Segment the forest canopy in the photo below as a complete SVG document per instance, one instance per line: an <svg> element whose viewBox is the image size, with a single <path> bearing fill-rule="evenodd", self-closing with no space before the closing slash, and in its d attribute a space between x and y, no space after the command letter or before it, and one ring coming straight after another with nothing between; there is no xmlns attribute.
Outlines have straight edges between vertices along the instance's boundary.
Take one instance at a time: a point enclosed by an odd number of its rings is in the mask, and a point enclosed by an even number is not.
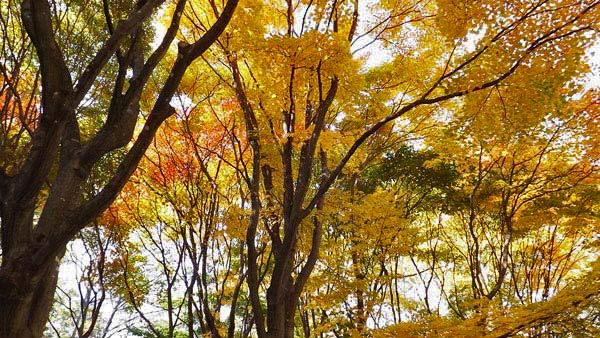
<svg viewBox="0 0 600 338"><path fill-rule="evenodd" d="M598 91L600 1L584 0L283 0L22 0L0 0L0 338L78 337L228 338L359 337L598 337L600 333L600 176L600 95Z"/></svg>

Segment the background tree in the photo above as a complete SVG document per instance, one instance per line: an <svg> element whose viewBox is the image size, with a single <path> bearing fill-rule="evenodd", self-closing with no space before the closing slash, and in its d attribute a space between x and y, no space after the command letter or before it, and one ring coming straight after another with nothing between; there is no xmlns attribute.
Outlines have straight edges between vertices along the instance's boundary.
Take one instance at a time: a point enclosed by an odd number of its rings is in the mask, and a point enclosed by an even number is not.
<svg viewBox="0 0 600 338"><path fill-rule="evenodd" d="M106 232L106 228L100 227L97 222L93 227L82 230L81 235L69 244L67 254L62 260L63 264L55 296L53 308L45 335L51 337L62 337L83 338L94 337L107 338L118 335L127 330L128 322L124 299L118 296L118 292L111 292L111 286L106 283L111 281L108 262L109 263L114 250L115 235ZM71 283L75 277L76 283Z"/></svg>

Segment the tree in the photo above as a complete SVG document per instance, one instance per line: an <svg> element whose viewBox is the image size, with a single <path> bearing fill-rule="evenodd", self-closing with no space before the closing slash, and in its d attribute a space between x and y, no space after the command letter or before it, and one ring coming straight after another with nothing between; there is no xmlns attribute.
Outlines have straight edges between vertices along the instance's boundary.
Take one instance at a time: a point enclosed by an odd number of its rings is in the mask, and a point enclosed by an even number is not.
<svg viewBox="0 0 600 338"><path fill-rule="evenodd" d="M108 338L126 329L122 319L114 319L117 315L122 317L126 304L122 298L118 297L116 292L111 292L112 286L105 283L111 280L111 276L107 276L107 268L111 253L114 249L114 234L110 234L95 223L93 227L89 227L80 232L81 236L70 243L67 250L67 254L63 259L61 274L54 299L53 309L45 335L53 337L65 337L80 338L97 337ZM77 283L68 283L74 276Z"/></svg>
<svg viewBox="0 0 600 338"><path fill-rule="evenodd" d="M251 200L251 213L246 235L248 262L248 284L258 337L293 337L300 297L318 259L323 235L323 221L316 211L322 207L326 194L341 175L359 169L361 147L389 129L402 128L402 124L392 122L404 119L407 124L460 104L462 98L504 90L502 85L513 77L526 78L534 73L555 69L549 58L561 65L577 65L587 42L586 31L592 30L599 3L591 1L564 4L551 1L470 2L466 1L383 1L372 6L373 21L367 19L361 24L364 9L356 2L300 2L270 3L252 2L250 7L219 41L220 52L207 58L207 63L229 86L230 96L236 96L240 117L244 119L245 140L252 148L252 159L242 169ZM358 54L362 47L373 44L385 47L391 57L380 66L368 68ZM258 244L266 241L273 258L266 283L260 283ZM271 23L268 27L255 24L266 13L270 13ZM265 312L262 305L263 299L268 304ZM273 60L266 67L265 60Z"/></svg>
<svg viewBox="0 0 600 338"><path fill-rule="evenodd" d="M2 116L3 130L10 130L2 144L19 146L14 156L3 159L0 177L0 201L2 264L0 268L0 337L41 337L49 314L56 285L59 262L67 244L84 227L110 205L133 172L161 123L175 112L170 102L190 64L207 50L225 29L231 19L238 0L228 1L219 11L218 18L192 43L179 43L176 56L170 61L169 50L175 38L187 0L172 2L170 21L162 39L151 50L149 21L165 1L155 0L117 3L106 1L74 1L66 3L40 0L23 0L19 6L13 1L3 2L2 10L3 38L12 54L3 56L2 78L4 83ZM83 196L84 185L103 158L127 145L133 137L134 141L114 171L94 196ZM93 105L104 118L99 128L88 130L82 125L91 95ZM165 76L158 88L149 88L150 78L164 66ZM37 59L29 61L25 55L31 51L22 31L26 31ZM135 132L141 112L146 117L140 132ZM19 93L19 86L27 86L30 92ZM91 47L95 49L89 54L81 55ZM105 100L94 100L103 93ZM14 17L19 12L22 24ZM26 80L17 83L22 74ZM24 71L24 64L31 65ZM15 130L10 124L19 125Z"/></svg>
<svg viewBox="0 0 600 338"><path fill-rule="evenodd" d="M248 336L252 327L252 320L243 288L245 277L245 253L243 249L243 235L235 236L235 225L241 215L235 201L239 198L239 184L230 167L224 164L236 157L229 152L228 141L231 131L217 119L204 122L211 115L185 107L175 120L167 121L159 131L133 179L110 209L120 219L112 225L128 229L122 244L121 284L125 285L129 301L146 328L156 336L161 335L155 321L164 326L164 336L171 338L176 330L186 330L189 337L207 335L214 337ZM151 292L144 292L139 298L142 283L126 264L127 256L133 257L137 253L144 258L143 278ZM225 321L221 314L226 306L229 313ZM207 112L214 108L210 102L205 104ZM212 132L207 134L197 132L208 129Z"/></svg>

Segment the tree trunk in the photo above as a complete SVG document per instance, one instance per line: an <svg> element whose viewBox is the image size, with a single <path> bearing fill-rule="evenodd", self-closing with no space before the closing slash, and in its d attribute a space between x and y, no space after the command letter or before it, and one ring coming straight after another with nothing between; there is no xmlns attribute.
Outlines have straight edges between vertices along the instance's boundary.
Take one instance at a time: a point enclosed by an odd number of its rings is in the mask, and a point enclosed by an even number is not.
<svg viewBox="0 0 600 338"><path fill-rule="evenodd" d="M58 277L59 258L38 269L33 268L22 259L5 259L2 264L0 279L0 338L42 338L52 305Z"/></svg>
<svg viewBox="0 0 600 338"><path fill-rule="evenodd" d="M294 319L296 304L294 293L292 292L293 284L293 280L290 275L288 279L282 283L271 283L271 284L267 292L267 309L268 313L267 320L268 338L294 338L293 334L295 326Z"/></svg>

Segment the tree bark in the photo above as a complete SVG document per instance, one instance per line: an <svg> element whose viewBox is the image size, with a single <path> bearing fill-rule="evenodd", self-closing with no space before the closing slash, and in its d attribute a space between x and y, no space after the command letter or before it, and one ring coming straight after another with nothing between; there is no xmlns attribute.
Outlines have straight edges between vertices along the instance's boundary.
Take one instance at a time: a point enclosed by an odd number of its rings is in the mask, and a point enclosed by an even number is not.
<svg viewBox="0 0 600 338"><path fill-rule="evenodd" d="M2 268L0 287L0 332L3 337L37 338L42 336L51 310L58 277L58 270L59 264L58 259L36 269L26 268L18 264L9 262L3 263Z"/></svg>

